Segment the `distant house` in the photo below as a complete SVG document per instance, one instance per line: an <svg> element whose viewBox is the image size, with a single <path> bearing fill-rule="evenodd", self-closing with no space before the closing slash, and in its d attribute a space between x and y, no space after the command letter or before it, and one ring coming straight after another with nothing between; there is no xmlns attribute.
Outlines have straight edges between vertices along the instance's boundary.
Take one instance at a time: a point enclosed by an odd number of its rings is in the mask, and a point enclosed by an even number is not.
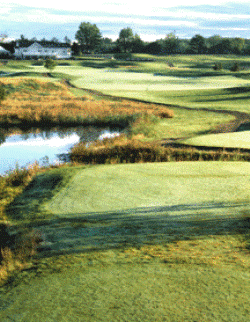
<svg viewBox="0 0 250 322"><path fill-rule="evenodd" d="M27 44L26 46L22 45L18 45L15 49L15 53L14 54L16 58L24 59L33 58L37 59L38 58L45 58L66 59L71 57L71 49L70 45L65 43L45 42L40 42L36 41L31 44Z"/></svg>

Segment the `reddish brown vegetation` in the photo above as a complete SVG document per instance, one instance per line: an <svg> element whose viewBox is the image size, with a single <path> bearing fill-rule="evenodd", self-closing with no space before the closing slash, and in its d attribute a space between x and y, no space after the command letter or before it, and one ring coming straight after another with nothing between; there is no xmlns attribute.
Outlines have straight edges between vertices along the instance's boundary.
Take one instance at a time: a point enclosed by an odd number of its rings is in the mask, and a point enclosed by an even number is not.
<svg viewBox="0 0 250 322"><path fill-rule="evenodd" d="M135 115L146 114L152 114L160 117L169 118L174 116L173 112L164 106L137 102L123 101L94 100L90 97L80 98L74 96L64 84L55 83L46 81L21 78L3 78L2 82L9 93L7 97L2 103L0 107L0 123L5 124L66 124L114 123L118 124L124 122L126 126L131 121L131 117Z"/></svg>

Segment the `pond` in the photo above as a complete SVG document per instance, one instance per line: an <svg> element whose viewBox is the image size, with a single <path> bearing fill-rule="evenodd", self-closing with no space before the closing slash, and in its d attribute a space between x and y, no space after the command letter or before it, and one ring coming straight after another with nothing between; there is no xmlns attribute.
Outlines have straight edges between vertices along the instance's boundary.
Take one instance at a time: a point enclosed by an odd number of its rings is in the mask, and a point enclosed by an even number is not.
<svg viewBox="0 0 250 322"><path fill-rule="evenodd" d="M0 175L1 175L17 167L24 167L37 161L39 164L44 165L60 163L59 155L69 152L70 148L80 142L85 142L87 143L96 140L119 135L120 130L118 129L92 127L62 128L55 128L47 130L32 129L28 131L21 130L17 130L14 132L6 134L5 130L0 130Z"/></svg>

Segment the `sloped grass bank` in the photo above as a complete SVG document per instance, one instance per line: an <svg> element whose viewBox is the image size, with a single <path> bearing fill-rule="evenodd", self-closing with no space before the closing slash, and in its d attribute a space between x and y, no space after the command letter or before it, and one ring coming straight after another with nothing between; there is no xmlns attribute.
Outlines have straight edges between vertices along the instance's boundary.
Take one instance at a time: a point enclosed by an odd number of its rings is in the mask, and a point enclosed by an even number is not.
<svg viewBox="0 0 250 322"><path fill-rule="evenodd" d="M250 150L250 131L240 131L242 132L224 133L214 134L210 134L202 136L198 136L190 139L182 140L179 141L180 143L193 146L214 147L228 148L235 149L245 149Z"/></svg>
<svg viewBox="0 0 250 322"><path fill-rule="evenodd" d="M25 220L31 219L25 224L39 231L46 242L32 267L16 275L14 280L1 290L1 305L0 316L2 320L15 319L22 321L52 320L61 321L105 321L109 320L126 321L192 321L196 320L209 321L248 321L250 311L249 298L249 190L250 164L240 162L181 162L179 163L158 163L94 166L80 166L71 168L57 169L38 175L18 199L11 204L11 211L7 214L19 225L23 225ZM60 178L61 184L48 184L46 193L46 182L53 182L52 177ZM34 206L25 215L25 201Z"/></svg>

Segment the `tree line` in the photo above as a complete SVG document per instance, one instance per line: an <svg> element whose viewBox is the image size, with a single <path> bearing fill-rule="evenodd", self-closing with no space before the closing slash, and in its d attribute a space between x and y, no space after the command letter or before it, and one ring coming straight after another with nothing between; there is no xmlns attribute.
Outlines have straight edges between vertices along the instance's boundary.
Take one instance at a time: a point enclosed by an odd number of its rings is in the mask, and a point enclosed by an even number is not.
<svg viewBox="0 0 250 322"><path fill-rule="evenodd" d="M143 41L139 35L133 32L133 30L129 27L121 29L118 39L114 41L112 39L102 36L100 29L96 25L89 22L82 22L79 27L75 35L76 41L73 42L66 36L63 41L71 46L73 55L79 55L82 53L97 53L110 54L121 53L125 54L136 53L161 54L173 55L174 54L225 54L250 55L250 39L246 39L238 37L232 38L226 38L216 35L206 38L199 34L195 35L190 39L180 39L175 32L168 33L165 38L149 42ZM17 39L16 41L9 44L3 44L5 48L13 53L17 43L21 46L27 46L37 40L35 38L29 39L21 35L20 39ZM49 42L59 43L59 39L53 38ZM46 39L42 39L40 42L46 41Z"/></svg>
<svg viewBox="0 0 250 322"><path fill-rule="evenodd" d="M134 33L132 29L128 27L121 29L118 39L115 41L109 38L103 38L100 29L94 24L87 22L82 22L75 36L77 43L75 42L72 47L73 53L78 54L84 52L121 53L138 53L161 54L239 54L250 54L250 40L238 37L232 38L224 38L219 35L216 35L206 38L198 34L189 39L182 39L178 38L175 32L168 33L164 39L157 40L153 42L146 42L142 40L138 34Z"/></svg>

